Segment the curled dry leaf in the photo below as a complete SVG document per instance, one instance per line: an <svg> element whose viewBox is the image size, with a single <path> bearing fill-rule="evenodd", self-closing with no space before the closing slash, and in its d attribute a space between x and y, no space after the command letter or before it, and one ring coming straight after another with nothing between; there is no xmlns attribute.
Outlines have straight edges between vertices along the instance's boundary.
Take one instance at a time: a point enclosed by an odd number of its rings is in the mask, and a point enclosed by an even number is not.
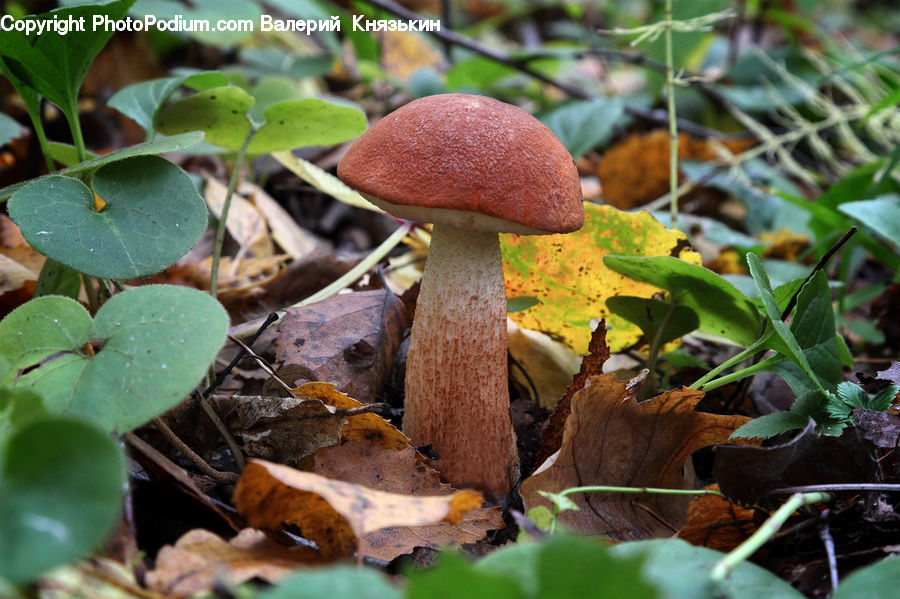
<svg viewBox="0 0 900 599"><path fill-rule="evenodd" d="M694 451L727 440L732 432L747 421L746 417L714 415L693 410L704 394L691 389L670 391L639 404L629 391L629 383L618 381L612 373L589 378L583 389L573 395L570 414L564 427L561 450L521 485L526 508L550 504L538 491L558 492L576 486L601 485L634 487L689 488L683 473L684 465ZM659 535L669 535L685 523L688 499L679 496L591 493L572 496L580 510L563 512L559 520L567 529L588 534L602 534L623 540L641 539Z"/></svg>
<svg viewBox="0 0 900 599"><path fill-rule="evenodd" d="M571 398L575 393L583 388L589 377L602 374L603 365L610 356L609 348L606 342L606 331L605 320L601 320L597 328L593 331L588 349L588 353L581 362L580 369L569 385L565 393L558 402L543 432L541 443L536 458L536 464L541 464L560 449L562 442L564 428L570 412Z"/></svg>
<svg viewBox="0 0 900 599"><path fill-rule="evenodd" d="M367 440L354 443L346 443L319 451L316 455L314 473L384 492L418 496L452 495L455 490L440 481L437 471L423 463L411 447L397 451L384 451L377 440ZM441 548L475 542L484 538L487 532L504 526L500 508L484 508L479 506L465 513L460 521L453 523L446 521L420 526L396 526L383 528L365 535L360 539L360 552L365 556L389 561L400 555L412 552L415 547Z"/></svg>
<svg viewBox="0 0 900 599"><path fill-rule="evenodd" d="M357 485L329 479L318 475L255 459L245 470L236 488L234 497L235 505L251 526L276 530L284 524L297 526L304 537L316 543L323 558L330 559L351 556L358 548L361 538L368 533L387 527L398 526L421 526L445 521L458 523L466 512L482 505L483 499L479 493L472 491L458 491L451 495L420 497L381 492Z"/></svg>
<svg viewBox="0 0 900 599"><path fill-rule="evenodd" d="M342 391L366 403L375 399L389 373L403 335L409 323L406 311L401 301L387 290L376 290L339 295L304 307L288 309L278 328L279 336L276 341L276 356L283 365L297 364L308 368L319 380L332 382Z"/></svg>
<svg viewBox="0 0 900 599"><path fill-rule="evenodd" d="M360 441L367 440L376 441L382 449L402 449L410 447L409 439L388 421L376 414L370 413L348 416L341 432L342 441ZM314 382L302 385L293 390L298 397L319 400L327 406L342 410L360 407L364 404L335 389L335 384Z"/></svg>
<svg viewBox="0 0 900 599"><path fill-rule="evenodd" d="M333 410L317 399L304 399L293 397L241 397L235 397L235 407L239 428L231 430L240 433L248 455L283 463L293 463L316 452L318 449L339 443L345 418L335 415Z"/></svg>
<svg viewBox="0 0 900 599"><path fill-rule="evenodd" d="M289 548L282 546L267 538L263 532L252 529L245 529L229 542L206 530L196 529L183 535L174 546L164 546L157 555L155 569L146 574L146 584L152 590L162 593L167 597L178 596L189 596L212 591L216 583L222 581L231 586L256 578L269 582L276 582L300 566L318 562L322 560L315 549L299 546Z"/></svg>

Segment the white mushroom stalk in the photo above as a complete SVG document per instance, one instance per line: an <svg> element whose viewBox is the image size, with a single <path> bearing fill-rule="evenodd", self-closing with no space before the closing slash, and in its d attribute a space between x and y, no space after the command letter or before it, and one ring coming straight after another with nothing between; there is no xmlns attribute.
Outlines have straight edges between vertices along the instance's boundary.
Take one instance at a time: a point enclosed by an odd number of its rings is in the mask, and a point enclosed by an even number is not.
<svg viewBox="0 0 900 599"><path fill-rule="evenodd" d="M507 304L498 233L463 230L450 225L434 225L431 245L418 299L407 362L404 431L414 440L428 440L439 455L442 475L459 486L476 486L497 496L505 496L518 477L518 456L515 436L509 415L509 397L507 375Z"/></svg>

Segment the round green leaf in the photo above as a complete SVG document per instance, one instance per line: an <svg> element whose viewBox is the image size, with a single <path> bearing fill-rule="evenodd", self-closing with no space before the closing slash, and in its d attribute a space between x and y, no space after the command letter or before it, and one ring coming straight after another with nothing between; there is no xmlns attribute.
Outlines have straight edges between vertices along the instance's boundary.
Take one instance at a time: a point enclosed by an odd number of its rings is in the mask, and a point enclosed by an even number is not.
<svg viewBox="0 0 900 599"><path fill-rule="evenodd" d="M67 177L55 176L39 179L16 192L9 202L9 213L31 245L44 254L83 273L97 277L123 279L149 275L160 271L172 264L192 247L206 228L206 207L185 171L163 159L155 156L142 156L114 162L99 169L93 179L94 191L108 204L97 212L93 193L82 182Z"/></svg>
<svg viewBox="0 0 900 599"><path fill-rule="evenodd" d="M108 534L117 518L124 481L124 463L121 453L108 435L86 423L66 418L35 419L14 431L8 440L0 467L0 576L14 583L26 583L48 568L71 560L95 548Z"/></svg>
<svg viewBox="0 0 900 599"><path fill-rule="evenodd" d="M243 143L251 127L247 114L254 102L254 98L239 87L230 85L205 90L189 96L162 108L157 115L157 130L167 135L172 135L192 131L202 130L205 134L205 141L236 152Z"/></svg>
<svg viewBox="0 0 900 599"><path fill-rule="evenodd" d="M271 105L264 112L266 122L255 134L248 149L251 154L260 154L306 146L323 145L330 145L349 140L365 131L366 125L365 115L359 109L312 98L282 101Z"/></svg>
<svg viewBox="0 0 900 599"><path fill-rule="evenodd" d="M707 575L723 554L704 547L693 546L680 539L656 539L644 541L623 543L610 548L611 554L621 557L644 557L643 578L658 588L665 591L665 596L672 599L691 599L722 596L732 599L802 599L803 595L772 573L752 563L744 562L737 566L717 589Z"/></svg>
<svg viewBox="0 0 900 599"><path fill-rule="evenodd" d="M90 339L92 323L90 315L80 304L70 298L58 296L44 296L25 303L8 314L0 323L0 356L8 360L16 370L33 365L54 354L80 347Z"/></svg>
<svg viewBox="0 0 900 599"><path fill-rule="evenodd" d="M97 312L92 333L105 343L93 358L78 353L75 345L66 348L70 351L50 360L19 378L17 386L32 388L42 396L50 412L66 412L87 418L109 431L125 432L143 424L181 401L202 378L208 366L224 342L228 321L227 313L216 300L198 290L166 285L151 285L130 290L114 296ZM24 336L28 336L37 325L25 330Z"/></svg>

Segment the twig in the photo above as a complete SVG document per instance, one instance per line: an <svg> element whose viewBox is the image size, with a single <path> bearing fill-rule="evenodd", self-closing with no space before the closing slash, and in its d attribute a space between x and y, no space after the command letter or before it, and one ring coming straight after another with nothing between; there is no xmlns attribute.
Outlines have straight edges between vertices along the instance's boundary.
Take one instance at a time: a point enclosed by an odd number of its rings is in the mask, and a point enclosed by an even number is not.
<svg viewBox="0 0 900 599"><path fill-rule="evenodd" d="M827 557L829 568L830 583L832 590L832 594L837 588L839 583L839 579L837 561L835 551L834 541L830 531L830 527L828 521L830 510L826 509L821 515L824 521L819 533L824 546Z"/></svg>
<svg viewBox="0 0 900 599"><path fill-rule="evenodd" d="M900 484L882 483L835 483L829 484L811 485L788 487L773 490L768 493L769 495L820 492L851 491L873 491L900 492Z"/></svg>
<svg viewBox="0 0 900 599"><path fill-rule="evenodd" d="M203 392L202 396L209 396L224 380L226 376L232 372L234 368L248 353L243 349L243 344L241 344L241 348L238 353L225 368L218 374L213 382ZM254 334L247 342L247 346L251 347L266 329L274 323L278 321L279 317L277 313L270 313L267 318L263 321Z"/></svg>
<svg viewBox="0 0 900 599"><path fill-rule="evenodd" d="M152 423L163 435L182 455L193 463L203 474L220 483L232 484L237 482L241 476L236 473L228 472L221 472L211 467L202 457L197 454L188 446L158 417L153 419Z"/></svg>
<svg viewBox="0 0 900 599"><path fill-rule="evenodd" d="M293 390L288 384L277 375L271 365L263 358L257 354L241 340L236 337L229 335L228 339L241 347L246 356L251 358L256 361L259 366L276 382L286 391L293 396Z"/></svg>
<svg viewBox="0 0 900 599"><path fill-rule="evenodd" d="M817 271L822 270L830 259L857 231L858 227L854 225L826 252L818 262L799 288L792 296L788 304L781 315L781 319L785 320L791 312L796 304L799 295L804 286L810 281Z"/></svg>
<svg viewBox="0 0 900 599"><path fill-rule="evenodd" d="M205 396L199 395L199 403L204 412L214 425L219 432L232 454L234 460L240 472L243 472L246 466L246 461L241 450L233 436L228 428L214 409Z"/></svg>
<svg viewBox="0 0 900 599"><path fill-rule="evenodd" d="M593 99L595 96L580 88L546 75L528 66L531 59L519 60L477 42L452 30L442 28L438 30L428 32L444 42L459 46L517 70L545 83L563 91L574 98L583 99ZM626 103L624 107L626 113L642 119L666 125L669 119L667 111L649 109L644 107ZM391 0L363 0L369 4L379 8L406 20L421 20L421 16L397 4ZM696 136L705 138L722 137L723 133L684 119L678 119L677 123L680 130Z"/></svg>

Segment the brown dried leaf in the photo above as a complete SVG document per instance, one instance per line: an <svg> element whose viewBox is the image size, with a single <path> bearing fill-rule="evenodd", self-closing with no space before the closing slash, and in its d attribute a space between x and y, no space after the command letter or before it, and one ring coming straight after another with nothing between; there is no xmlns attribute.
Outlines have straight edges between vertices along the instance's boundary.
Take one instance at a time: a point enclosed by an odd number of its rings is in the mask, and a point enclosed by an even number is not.
<svg viewBox="0 0 900 599"><path fill-rule="evenodd" d="M228 232L241 248L239 256L250 250L256 257L268 257L274 254L274 247L268 234L265 221L257 208L239 193L235 192L232 196L226 224ZM220 218L227 192L227 187L221 183L214 177L208 174L204 177L206 182L205 197L206 202L215 217Z"/></svg>
<svg viewBox="0 0 900 599"><path fill-rule="evenodd" d="M276 356L283 365L297 364L306 367L322 381L333 382L339 390L366 403L373 401L379 392L389 372L403 335L408 325L406 310L398 298L385 289L339 295L304 307L288 309L278 328L279 336L276 341Z"/></svg>
<svg viewBox="0 0 900 599"><path fill-rule="evenodd" d="M458 522L466 512L481 505L483 500L480 494L473 491L459 491L451 495L423 497L386 493L260 460L254 460L246 468L235 490L234 501L237 508L251 526L276 530L284 523L296 525L304 537L316 543L323 557L329 559L349 556L362 547L360 541L365 534L384 528L395 526L421 526L443 522Z"/></svg>
<svg viewBox="0 0 900 599"><path fill-rule="evenodd" d="M410 447L400 451L381 451L375 441L347 443L317 452L314 473L384 492L418 496L450 495L455 491L448 485L441 483L437 472L418 459L414 450ZM487 532L504 526L500 508L482 508L479 504L455 523L445 522L421 526L388 527L367 534L361 539L360 550L363 555L389 561L400 555L412 552L416 546L435 548L472 543L484 538Z"/></svg>
<svg viewBox="0 0 900 599"><path fill-rule="evenodd" d="M237 431L241 436L249 456L263 458L282 463L292 464L303 458L315 453L318 449L339 443L345 420L316 399L303 399L292 397L234 397L239 427Z"/></svg>
<svg viewBox="0 0 900 599"><path fill-rule="evenodd" d="M238 187L238 191L251 202L263 217L271 230L271 237L292 259L297 260L310 256L324 249L328 245L313 234L299 226L287 211L274 199L261 188L247 181L242 181Z"/></svg>
<svg viewBox="0 0 900 599"><path fill-rule="evenodd" d="M754 521L754 511L742 507L718 496L706 495L691 500L688 509L688 521L677 536L694 545L707 547L718 551L727 553L744 541L758 528ZM707 489L718 490L717 485L710 485Z"/></svg>
<svg viewBox="0 0 900 599"><path fill-rule="evenodd" d="M566 390L565 396L560 399L543 432L540 446L534 463L539 466L547 459L559 450L562 444L563 432L569 414L572 395L583 388L589 377L602 374L603 365L610 356L610 352L606 340L606 320L602 320L592 334L588 349L588 353L582 361L580 369Z"/></svg>
<svg viewBox="0 0 900 599"><path fill-rule="evenodd" d="M745 417L716 415L693 411L703 394L691 389L673 390L638 404L631 393L630 382L619 382L613 373L590 377L584 388L573 395L570 415L566 422L560 451L522 484L522 496L528 509L550 503L538 491L559 492L570 487L596 485L681 489L691 487L684 479L683 466L695 450L726 441L732 432L747 421ZM686 521L687 499L673 495L577 494L574 498L581 510L563 512L559 520L566 527L577 532L606 535L623 540L639 539L670 534Z"/></svg>
<svg viewBox="0 0 900 599"><path fill-rule="evenodd" d="M323 561L314 549L302 546L284 547L269 539L263 532L252 529L245 529L229 542L206 530L196 529L183 535L174 546L168 545L159 550L156 560L156 568L146 574L146 584L150 589L163 593L167 596L187 596L211 591L219 580L234 586L255 578L270 582L276 582L300 566Z"/></svg>

